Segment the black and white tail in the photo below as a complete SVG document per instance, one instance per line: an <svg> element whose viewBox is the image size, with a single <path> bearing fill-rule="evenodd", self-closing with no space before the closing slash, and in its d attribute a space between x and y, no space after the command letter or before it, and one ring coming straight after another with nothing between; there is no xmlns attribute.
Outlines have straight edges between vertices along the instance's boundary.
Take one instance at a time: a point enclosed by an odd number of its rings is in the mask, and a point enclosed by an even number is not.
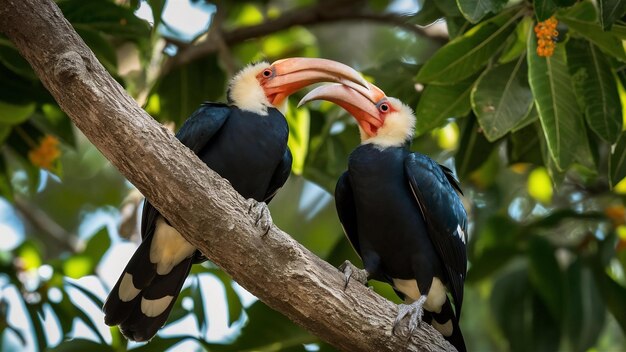
<svg viewBox="0 0 626 352"><path fill-rule="evenodd" d="M457 316L455 315L449 298L447 297L439 313L427 312L429 316L424 316L425 320L441 333L445 339L451 343L460 352L465 352L466 348L463 336L459 326Z"/></svg>
<svg viewBox="0 0 626 352"><path fill-rule="evenodd" d="M123 335L130 340L139 341L146 341L152 338L165 323L173 306L190 271L193 256L189 255L191 245L180 247L180 241L182 237L174 239L174 236L180 236L173 228L163 222L159 221L157 225L157 230L145 238L130 260L117 282L111 291L103 307L105 324L111 326L118 325Z"/></svg>

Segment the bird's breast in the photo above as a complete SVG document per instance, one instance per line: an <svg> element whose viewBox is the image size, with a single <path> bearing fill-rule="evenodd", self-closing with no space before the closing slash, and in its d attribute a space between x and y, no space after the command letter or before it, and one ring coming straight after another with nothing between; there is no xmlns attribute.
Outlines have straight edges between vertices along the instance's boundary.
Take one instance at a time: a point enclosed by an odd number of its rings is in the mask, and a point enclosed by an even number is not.
<svg viewBox="0 0 626 352"><path fill-rule="evenodd" d="M238 112L231 115L218 134L205 150L200 157L211 168L229 181L234 188L245 198L253 198L259 201L263 200L269 183L276 168L283 156L287 147L288 127L284 117L273 114L266 116L260 116L245 112Z"/></svg>

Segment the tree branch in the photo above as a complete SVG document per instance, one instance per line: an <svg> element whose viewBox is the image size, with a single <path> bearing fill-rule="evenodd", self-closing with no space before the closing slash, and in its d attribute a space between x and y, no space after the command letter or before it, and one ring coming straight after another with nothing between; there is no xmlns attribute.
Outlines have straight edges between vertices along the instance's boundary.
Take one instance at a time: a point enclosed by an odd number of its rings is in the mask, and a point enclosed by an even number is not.
<svg viewBox="0 0 626 352"><path fill-rule="evenodd" d="M229 183L211 170L169 132L141 109L116 81L109 75L70 25L52 0L0 0L0 31L10 39L33 67L42 81L72 120L90 140L154 205L182 234L204 254L227 272L240 284L268 305L339 349L353 351L433 351L454 349L429 324L422 324L409 341L403 336L392 335L391 329L397 306L357 283L353 283L343 292L343 277L338 270L314 255L274 225L264 238L261 229L255 227L256 214L249 214L250 203L233 190Z"/></svg>
<svg viewBox="0 0 626 352"><path fill-rule="evenodd" d="M227 46L232 46L250 39L257 38L296 26L306 26L343 21L365 21L395 26L422 37L426 37L443 45L449 40L447 36L407 22L408 17L391 13L376 13L360 10L366 5L362 2L349 1L321 1L313 6L293 10L286 12L277 18L269 20L257 25L242 27L222 33L222 40ZM219 43L209 38L195 45L183 47L180 52L167 62L163 71L167 72L172 69L213 53L219 50Z"/></svg>
<svg viewBox="0 0 626 352"><path fill-rule="evenodd" d="M36 229L44 236L49 244L60 251L68 251L71 253L76 253L78 240L76 235L68 232L45 213L45 212L29 203L30 202L19 196L15 196L13 204L16 210Z"/></svg>

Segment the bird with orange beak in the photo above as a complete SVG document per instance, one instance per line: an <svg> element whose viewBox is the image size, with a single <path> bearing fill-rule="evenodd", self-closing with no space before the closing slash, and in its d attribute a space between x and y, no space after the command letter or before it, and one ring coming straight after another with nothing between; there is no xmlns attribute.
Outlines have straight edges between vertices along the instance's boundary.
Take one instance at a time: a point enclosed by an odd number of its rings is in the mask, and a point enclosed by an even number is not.
<svg viewBox="0 0 626 352"><path fill-rule="evenodd" d="M287 104L287 97L310 84L321 82L348 83L363 86L367 85L358 72L345 65L331 60L311 58L289 58L269 64L264 62L251 65L243 69L231 80L228 91L229 104L215 103L205 103L189 117L175 136L212 169L228 180L236 191L246 198L268 203L290 175L292 159L287 143L289 130L284 115ZM128 263L104 304L105 322L109 326L119 325L121 331L129 340L142 341L150 340L165 323L189 272L192 264L206 260L193 245L187 242L180 234L147 200L144 205L141 226L142 242ZM261 213L267 215L262 223L269 225L269 214Z"/></svg>
<svg viewBox="0 0 626 352"><path fill-rule="evenodd" d="M463 295L463 286L467 268L466 241L467 216L460 197L461 189L451 170L420 153L413 153L408 149L413 137L415 117L411 109L396 98L387 97L382 90L372 85L367 89L351 83L324 85L313 90L301 100L300 105L313 100L326 100L337 104L349 112L357 121L361 136L361 144L349 155L348 170L339 178L335 192L336 209L347 237L363 261L364 270L359 270L347 261L339 268L344 272L347 285L351 277L365 283L370 279L388 282L405 302L399 306L399 312L392 330L396 329L405 316L409 316L409 334L423 321L431 324L460 351L466 350L459 324ZM448 295L449 291L454 303L454 310Z"/></svg>

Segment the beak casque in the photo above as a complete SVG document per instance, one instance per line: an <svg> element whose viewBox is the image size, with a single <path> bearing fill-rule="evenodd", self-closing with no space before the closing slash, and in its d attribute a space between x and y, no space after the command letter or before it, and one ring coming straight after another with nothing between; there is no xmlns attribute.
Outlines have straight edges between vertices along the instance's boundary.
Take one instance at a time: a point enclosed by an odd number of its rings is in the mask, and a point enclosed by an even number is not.
<svg viewBox="0 0 626 352"><path fill-rule="evenodd" d="M271 98L272 104L278 105L287 97L297 91L309 85L321 82L334 82L359 87L367 91L369 85L357 71L346 65L332 60L317 58L289 58L276 61L270 66L274 74L271 80L269 80L263 85L266 95Z"/></svg>
<svg viewBox="0 0 626 352"><path fill-rule="evenodd" d="M347 111L356 119L360 126L368 135L372 136L376 134L375 130L381 127L383 122L376 104L386 97L385 93L377 87L368 83L368 89L350 82L342 84L327 84L314 89L301 99L298 106L300 106L311 101L320 100L325 100L337 104Z"/></svg>

